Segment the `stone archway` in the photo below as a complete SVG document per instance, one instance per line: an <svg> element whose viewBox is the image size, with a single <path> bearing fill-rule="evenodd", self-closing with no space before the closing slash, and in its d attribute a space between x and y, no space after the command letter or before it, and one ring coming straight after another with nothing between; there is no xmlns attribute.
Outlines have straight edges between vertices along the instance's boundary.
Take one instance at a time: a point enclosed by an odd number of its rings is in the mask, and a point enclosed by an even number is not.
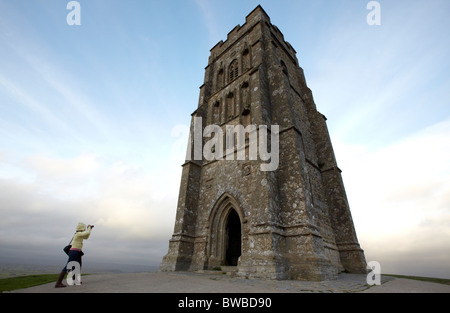
<svg viewBox="0 0 450 313"><path fill-rule="evenodd" d="M235 266L239 265L239 257L241 256L243 247L242 240L244 232L243 226L244 216L239 204L235 198L226 193L219 198L212 210L209 223L208 250L208 268L212 269L221 266Z"/></svg>

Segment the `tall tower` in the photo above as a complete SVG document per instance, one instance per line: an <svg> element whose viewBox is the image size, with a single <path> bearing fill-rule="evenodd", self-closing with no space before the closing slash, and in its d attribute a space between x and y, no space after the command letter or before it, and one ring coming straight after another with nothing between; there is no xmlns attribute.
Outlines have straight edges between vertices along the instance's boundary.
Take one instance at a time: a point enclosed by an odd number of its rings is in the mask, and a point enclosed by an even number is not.
<svg viewBox="0 0 450 313"><path fill-rule="evenodd" d="M169 249L160 266L161 271L191 271L216 268L222 266L237 266L238 275L275 279L322 280L337 278L337 272L366 273L366 264L364 254L358 243L340 171L337 165L324 116L317 109L294 50L276 26L272 25L269 16L259 5L246 18L245 24L236 26L228 35L225 42L221 41L212 48L205 74L204 84L200 88L199 106L192 115L191 134L188 145L187 160L183 166L174 232L169 244ZM239 142L237 132L230 133L230 126L246 126L245 141ZM262 156L261 145L251 145L255 139L268 145L267 152L271 150L271 161ZM251 156L255 146L261 149L256 158ZM236 157L240 150L247 152L244 159ZM268 138L265 143L261 136L265 131ZM215 125L214 137L211 131L211 125ZM264 169L269 160L273 166ZM205 154L214 154L215 158L206 157ZM221 142L219 135L227 137Z"/></svg>

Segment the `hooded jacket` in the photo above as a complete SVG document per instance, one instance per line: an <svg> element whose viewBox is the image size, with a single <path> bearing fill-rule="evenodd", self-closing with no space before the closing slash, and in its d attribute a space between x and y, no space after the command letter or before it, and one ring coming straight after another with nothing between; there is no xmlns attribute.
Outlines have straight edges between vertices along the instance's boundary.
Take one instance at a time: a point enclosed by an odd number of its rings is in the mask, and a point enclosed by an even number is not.
<svg viewBox="0 0 450 313"><path fill-rule="evenodd" d="M91 232L91 228L86 229L86 225L82 223L78 223L75 234L72 241L72 249L79 249L81 250L83 246L83 240L89 238Z"/></svg>

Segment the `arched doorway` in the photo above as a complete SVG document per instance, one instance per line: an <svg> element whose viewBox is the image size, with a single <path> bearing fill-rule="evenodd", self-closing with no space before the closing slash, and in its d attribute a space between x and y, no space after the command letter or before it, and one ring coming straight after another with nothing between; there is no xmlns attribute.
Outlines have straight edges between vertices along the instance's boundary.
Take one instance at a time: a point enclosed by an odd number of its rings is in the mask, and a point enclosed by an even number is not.
<svg viewBox="0 0 450 313"><path fill-rule="evenodd" d="M238 201L233 196L228 193L224 193L216 202L210 213L208 232L208 242L207 247L208 263L207 268L212 269L222 266L235 266L239 265L239 259L245 249L245 237L246 232L245 227L246 223L243 211Z"/></svg>
<svg viewBox="0 0 450 313"><path fill-rule="evenodd" d="M225 245L226 249L225 258L226 265L231 266L238 266L238 260L241 255L242 236L241 235L241 222L239 216L235 210L231 209L230 213L227 218L226 229Z"/></svg>

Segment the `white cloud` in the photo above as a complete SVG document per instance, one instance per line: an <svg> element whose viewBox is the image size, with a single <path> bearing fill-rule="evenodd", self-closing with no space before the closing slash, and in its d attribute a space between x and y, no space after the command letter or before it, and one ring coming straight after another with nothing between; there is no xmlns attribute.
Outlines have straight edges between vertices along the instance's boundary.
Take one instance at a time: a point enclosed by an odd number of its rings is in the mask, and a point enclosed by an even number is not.
<svg viewBox="0 0 450 313"><path fill-rule="evenodd" d="M448 269L450 240L450 167L450 118L440 123L436 124L391 145L374 149L361 145L357 146L347 145L341 142L334 142L338 163L343 171L343 176L358 236L366 254L378 261L386 260L385 270L397 268L400 261L406 255L413 259L422 260L431 255L436 255L435 266Z"/></svg>
<svg viewBox="0 0 450 313"><path fill-rule="evenodd" d="M34 249L30 244L43 254L59 253L59 245L63 244L73 232L78 221L96 225L95 232L89 245L96 249L96 255L114 255L119 263L121 252L128 251L125 255L129 258L137 258L139 254L130 255L130 246L148 251L140 257L153 258L150 254L152 250L161 250L161 242L168 243L171 233L175 216L179 176L177 171L171 172L170 166L164 174L164 169L153 171L120 160L110 164L99 156L83 154L72 158L51 157L44 155L31 156L22 163L16 162L14 166L21 169L15 172L16 176L0 177L0 243L4 246L13 246L17 249ZM35 180L21 179L20 174L35 172ZM140 259L141 264L146 264L146 259ZM0 168L7 168L4 161Z"/></svg>
<svg viewBox="0 0 450 313"><path fill-rule="evenodd" d="M98 159L93 155L83 154L74 158L65 159L61 158L54 158L44 155L37 155L27 158L27 163L29 163L31 167L35 169L41 174L50 178L65 177L72 179L76 177L82 177L88 175L100 167Z"/></svg>
<svg viewBox="0 0 450 313"><path fill-rule="evenodd" d="M44 194L49 197L57 198L62 200L83 198L92 195L96 193L96 178L99 174L101 165L99 160L95 155L83 154L73 158L58 158L40 154L29 157L25 159L25 170L33 174L35 178L34 185L38 186L40 193Z"/></svg>
<svg viewBox="0 0 450 313"><path fill-rule="evenodd" d="M17 104L24 107L36 117L43 121L48 125L51 125L60 131L63 131L67 133L72 134L72 136L76 137L71 129L67 125L64 121L52 112L48 107L38 100L32 95L19 85L13 82L0 74L0 86L3 90L9 97L12 100Z"/></svg>

